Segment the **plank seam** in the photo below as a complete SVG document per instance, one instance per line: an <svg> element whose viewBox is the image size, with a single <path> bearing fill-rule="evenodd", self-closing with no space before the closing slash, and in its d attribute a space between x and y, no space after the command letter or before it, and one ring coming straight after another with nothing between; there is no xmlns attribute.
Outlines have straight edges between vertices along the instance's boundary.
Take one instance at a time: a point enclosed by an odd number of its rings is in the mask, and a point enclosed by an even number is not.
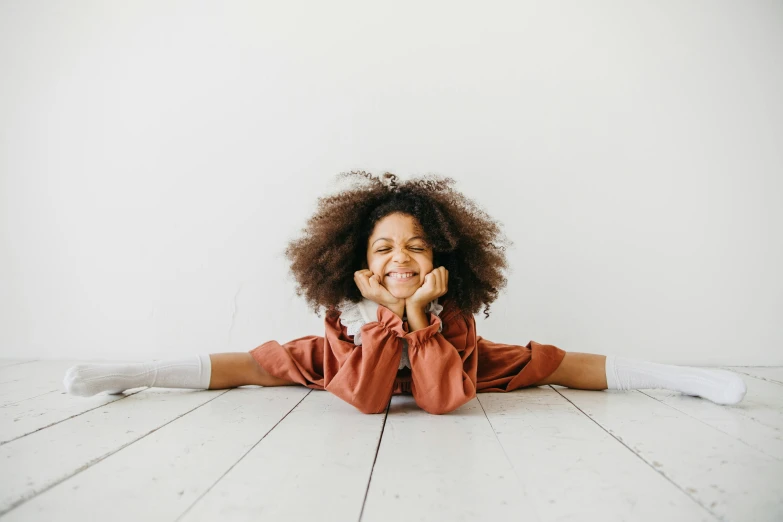
<svg viewBox="0 0 783 522"><path fill-rule="evenodd" d="M27 361L20 361L8 364L2 365L0 365L0 369L4 369L10 367L33 362L37 362L40 360L29 360Z"/></svg>
<svg viewBox="0 0 783 522"><path fill-rule="evenodd" d="M488 416L488 415L478 394L477 393L476 398L493 432L497 441L503 452L507 462L508 463L517 479L517 482L524 492L525 496L527 496L527 489L524 482L521 480L516 467L510 458L503 444L499 438L497 432ZM534 504L532 503L527 506L533 510L536 516L535 520L542 520L542 518L536 509Z"/></svg>
<svg viewBox="0 0 783 522"><path fill-rule="evenodd" d="M777 380L764 377L755 375L737 370L733 368L728 368L724 367L723 369L754 378L754 379L761 380L772 383L778 385L783 386L783 382Z"/></svg>
<svg viewBox="0 0 783 522"><path fill-rule="evenodd" d="M194 506L205 496L235 467L259 444L293 411L302 403L302 401L312 393L312 388L287 412L254 444L233 464L221 475L216 479L214 483L210 486L189 505L174 521L177 522L187 515Z"/></svg>
<svg viewBox="0 0 783 522"><path fill-rule="evenodd" d="M694 502L705 510L717 520L725 520L710 509L675 482L662 471L654 466L617 436L611 432L564 395L558 390L550 385L551 388L569 402L579 411L622 445L643 462L651 469L660 475L683 493ZM639 390L633 390L634 392Z"/></svg>
<svg viewBox="0 0 783 522"><path fill-rule="evenodd" d="M360 512L358 522L361 522L363 515L372 479L380 448L381 443L385 432L385 425L388 418L391 402L390 400L385 411L385 413L377 446L371 469Z"/></svg>
<svg viewBox="0 0 783 522"><path fill-rule="evenodd" d="M0 441L0 446L14 441L55 425L66 421L84 414L88 412L114 403L146 390L138 390L138 391L125 395L109 402L98 405L94 407L75 414L71 416L34 430L6 441ZM52 393L51 391L46 393Z"/></svg>
<svg viewBox="0 0 783 522"><path fill-rule="evenodd" d="M0 407L3 407L15 405L25 401L40 397L44 395L45 395L56 392L61 391L60 389L53 389L55 390L50 390L37 395L36 396L28 397L0 405Z"/></svg>
<svg viewBox="0 0 783 522"><path fill-rule="evenodd" d="M778 460L782 460L774 455L770 455L759 449L751 445L747 442L708 423L686 412L669 403L665 402L658 398L640 390L636 390L640 393L689 417L707 426L744 444L753 450L759 452L764 455ZM767 425L757 422L755 418L751 417L746 417L742 416L766 428L770 428Z"/></svg>
<svg viewBox="0 0 783 522"><path fill-rule="evenodd" d="M31 500L41 494L64 482L131 445L143 439L162 428L184 416L216 399L229 391L228 390L207 401L206 401L176 417L170 421L163 424L134 440L102 456L90 461L78 468L73 473L55 481L42 489L31 493L28 497L23 497L16 502L12 504L5 510L0 512L0 516L5 514Z"/></svg>

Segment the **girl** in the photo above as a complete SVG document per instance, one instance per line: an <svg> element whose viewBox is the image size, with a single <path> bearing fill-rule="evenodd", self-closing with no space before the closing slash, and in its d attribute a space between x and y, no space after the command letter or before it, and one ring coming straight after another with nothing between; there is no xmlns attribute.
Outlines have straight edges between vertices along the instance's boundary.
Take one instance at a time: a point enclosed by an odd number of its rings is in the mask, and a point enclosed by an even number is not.
<svg viewBox="0 0 783 522"><path fill-rule="evenodd" d="M186 359L129 364L81 364L68 369L63 383L70 394L88 396L104 391L115 393L141 386L218 389L249 385L272 386L297 384L333 393L365 413L383 413L393 394L411 394L422 409L435 414L447 413L470 401L477 392L505 392L532 386L552 384L587 390L654 388L675 390L722 404L737 404L747 391L743 380L732 372L665 365L618 357L564 351L556 346L531 342L524 346L491 342L477 335L474 316L483 305L486 318L491 304L505 286L505 239L497 223L469 199L452 188L454 179L429 176L398 184L396 176L387 172L381 179L362 171L339 174L354 181L350 188L320 200L302 237L289 243L286 253L297 282L296 295L304 296L316 315L325 308L325 336L306 336L283 344L271 340L248 352L192 356Z"/></svg>

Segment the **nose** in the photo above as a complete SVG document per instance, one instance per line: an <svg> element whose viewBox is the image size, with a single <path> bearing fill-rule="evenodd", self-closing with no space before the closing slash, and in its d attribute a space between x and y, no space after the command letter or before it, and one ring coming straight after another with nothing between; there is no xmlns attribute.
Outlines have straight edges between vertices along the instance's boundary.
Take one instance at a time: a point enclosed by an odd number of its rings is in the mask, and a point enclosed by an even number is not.
<svg viewBox="0 0 783 522"><path fill-rule="evenodd" d="M398 263L402 264L402 263L407 261L411 258L409 256L404 250L400 249L395 252L393 256L393 260Z"/></svg>

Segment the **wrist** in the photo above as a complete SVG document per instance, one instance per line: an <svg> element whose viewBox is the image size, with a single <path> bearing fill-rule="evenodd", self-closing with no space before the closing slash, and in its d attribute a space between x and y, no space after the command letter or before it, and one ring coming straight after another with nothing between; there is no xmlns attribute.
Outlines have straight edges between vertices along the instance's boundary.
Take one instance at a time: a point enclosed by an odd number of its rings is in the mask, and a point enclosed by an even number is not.
<svg viewBox="0 0 783 522"><path fill-rule="evenodd" d="M409 329L409 333L427 328L429 324L429 319L425 311L425 305L410 303L410 304L406 302L406 310Z"/></svg>
<svg viewBox="0 0 783 522"><path fill-rule="evenodd" d="M406 310L405 303L403 302L393 304L386 304L385 306L390 310L396 315L401 318L402 318Z"/></svg>
<svg viewBox="0 0 783 522"><path fill-rule="evenodd" d="M418 315L425 315L426 304L417 303L406 300L405 305L405 310L408 316L413 314Z"/></svg>

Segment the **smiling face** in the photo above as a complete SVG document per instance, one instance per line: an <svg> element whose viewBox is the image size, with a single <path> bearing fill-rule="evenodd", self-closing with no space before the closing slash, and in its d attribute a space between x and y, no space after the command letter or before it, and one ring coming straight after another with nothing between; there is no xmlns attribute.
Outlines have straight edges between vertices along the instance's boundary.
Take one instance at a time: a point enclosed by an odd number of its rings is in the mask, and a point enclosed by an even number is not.
<svg viewBox="0 0 783 522"><path fill-rule="evenodd" d="M424 234L418 221L410 215L395 213L383 218L376 223L368 241L367 264L372 273L381 276L381 284L396 298L408 298L424 283L424 276L433 270L433 252L424 238Z"/></svg>

